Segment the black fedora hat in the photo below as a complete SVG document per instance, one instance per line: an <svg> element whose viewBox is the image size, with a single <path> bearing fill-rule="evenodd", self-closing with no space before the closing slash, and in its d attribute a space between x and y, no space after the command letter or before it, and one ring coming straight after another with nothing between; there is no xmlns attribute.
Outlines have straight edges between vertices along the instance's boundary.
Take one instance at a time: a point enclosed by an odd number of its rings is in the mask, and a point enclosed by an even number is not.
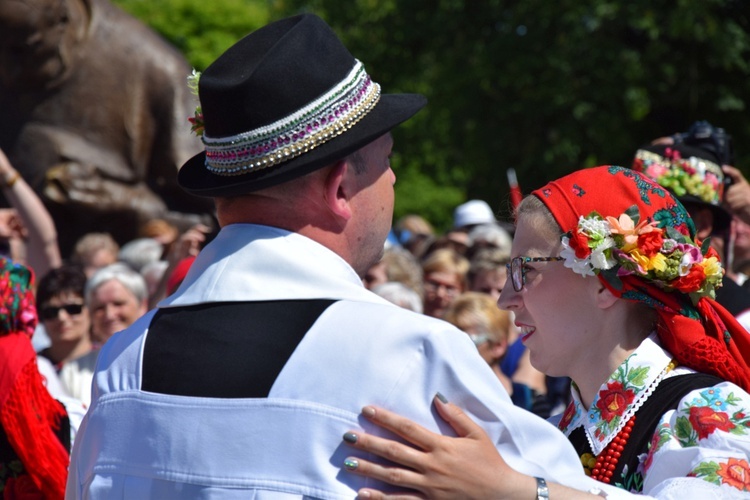
<svg viewBox="0 0 750 500"><path fill-rule="evenodd" d="M690 211L691 206L710 209L714 217L714 233L721 232L729 228L732 218L730 213L722 207L725 184L725 178L719 157L713 152L703 148L680 143L675 145L655 144L644 145L637 150L632 168L643 173L671 191L680 202Z"/></svg>
<svg viewBox="0 0 750 500"><path fill-rule="evenodd" d="M341 159L373 141L412 116L426 104L426 98L417 94L381 94L379 85L372 81L359 61L354 58L327 24L315 15L305 14L274 22L250 34L231 47L206 69L200 77L199 94L203 117L205 151L188 160L179 171L178 182L185 191L198 196L235 196L273 186L301 176Z"/></svg>

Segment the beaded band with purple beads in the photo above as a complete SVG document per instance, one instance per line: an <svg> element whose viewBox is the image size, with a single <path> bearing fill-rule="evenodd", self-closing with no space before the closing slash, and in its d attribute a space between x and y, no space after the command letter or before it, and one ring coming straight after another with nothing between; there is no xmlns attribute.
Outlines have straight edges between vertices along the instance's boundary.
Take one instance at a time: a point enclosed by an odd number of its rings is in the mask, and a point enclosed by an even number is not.
<svg viewBox="0 0 750 500"><path fill-rule="evenodd" d="M361 62L357 60L353 68L346 78L328 92L298 111L269 125L229 137L214 138L203 135L202 139L206 150L206 168L213 173L225 176L240 175L276 165L300 155L332 139L350 128L365 116L378 102L380 95L380 86L367 75Z"/></svg>

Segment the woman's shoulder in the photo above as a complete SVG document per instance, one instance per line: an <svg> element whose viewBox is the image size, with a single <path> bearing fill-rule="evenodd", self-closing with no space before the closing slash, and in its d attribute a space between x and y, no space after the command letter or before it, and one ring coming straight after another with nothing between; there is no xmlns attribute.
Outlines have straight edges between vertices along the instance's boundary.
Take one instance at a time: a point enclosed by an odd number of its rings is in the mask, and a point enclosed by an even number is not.
<svg viewBox="0 0 750 500"><path fill-rule="evenodd" d="M689 370L678 370L663 382L682 383L688 387L682 394L676 407L663 414L654 432L648 452L642 463L644 470L644 493L649 493L657 484L677 478L690 478L735 491L749 491L750 485L749 481L737 481L738 473L750 478L750 464L747 459L750 454L750 395L736 384ZM690 380L701 381L697 384Z"/></svg>

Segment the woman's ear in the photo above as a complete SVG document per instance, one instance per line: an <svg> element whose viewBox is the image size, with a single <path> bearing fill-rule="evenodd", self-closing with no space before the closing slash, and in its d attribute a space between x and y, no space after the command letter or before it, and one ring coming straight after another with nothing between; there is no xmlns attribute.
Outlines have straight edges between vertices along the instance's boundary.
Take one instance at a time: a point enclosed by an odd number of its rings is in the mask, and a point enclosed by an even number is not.
<svg viewBox="0 0 750 500"><path fill-rule="evenodd" d="M608 288L600 282L596 284L598 288L596 295L596 305L601 309L605 309L610 307L616 303L619 298Z"/></svg>

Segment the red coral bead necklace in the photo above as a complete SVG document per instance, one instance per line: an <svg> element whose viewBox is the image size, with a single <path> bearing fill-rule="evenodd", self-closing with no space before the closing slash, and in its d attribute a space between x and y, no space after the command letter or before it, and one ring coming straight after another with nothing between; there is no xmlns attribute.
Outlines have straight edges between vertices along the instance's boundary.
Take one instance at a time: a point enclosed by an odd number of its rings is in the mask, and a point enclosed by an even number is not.
<svg viewBox="0 0 750 500"><path fill-rule="evenodd" d="M635 415L633 415L627 423L598 456L594 467L591 471L591 477L605 483L609 483L623 451L631 434L635 421Z"/></svg>

